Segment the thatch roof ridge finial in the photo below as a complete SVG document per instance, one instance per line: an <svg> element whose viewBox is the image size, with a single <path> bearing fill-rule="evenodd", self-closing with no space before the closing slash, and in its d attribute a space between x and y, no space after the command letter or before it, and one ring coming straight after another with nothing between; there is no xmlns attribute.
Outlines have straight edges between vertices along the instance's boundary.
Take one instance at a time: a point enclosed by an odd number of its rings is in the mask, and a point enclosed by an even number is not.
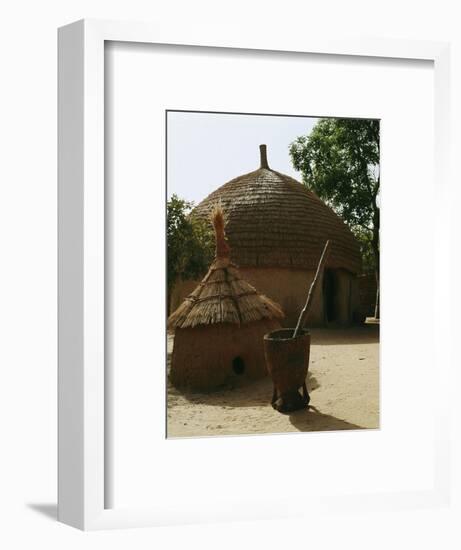
<svg viewBox="0 0 461 550"><path fill-rule="evenodd" d="M261 144L260 146L259 144L260 152L260 168L263 169L269 169L269 167L267 159L267 147L265 144Z"/></svg>
<svg viewBox="0 0 461 550"><path fill-rule="evenodd" d="M224 212L221 203L217 203L213 208L211 212L211 220L213 224L215 233L216 247L216 259L228 259L230 256L230 248L227 242L227 239L225 235L225 221Z"/></svg>
<svg viewBox="0 0 461 550"><path fill-rule="evenodd" d="M230 260L230 249L225 234L225 216L220 201L213 206L210 217L214 227L216 238L216 257L202 281L196 288L169 317L168 322L169 328L184 328L222 323L231 323L239 325L266 319L282 319L284 315L279 305L257 291L252 285L241 278L237 268Z"/></svg>

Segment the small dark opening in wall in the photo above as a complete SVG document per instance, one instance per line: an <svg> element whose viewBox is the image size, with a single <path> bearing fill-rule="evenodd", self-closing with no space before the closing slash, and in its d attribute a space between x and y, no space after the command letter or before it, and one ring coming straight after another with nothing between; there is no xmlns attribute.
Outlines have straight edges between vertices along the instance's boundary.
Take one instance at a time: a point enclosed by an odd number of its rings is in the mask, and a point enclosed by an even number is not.
<svg viewBox="0 0 461 550"><path fill-rule="evenodd" d="M240 375L244 374L245 368L245 364L243 359L239 356L236 356L232 361L232 368L235 374Z"/></svg>

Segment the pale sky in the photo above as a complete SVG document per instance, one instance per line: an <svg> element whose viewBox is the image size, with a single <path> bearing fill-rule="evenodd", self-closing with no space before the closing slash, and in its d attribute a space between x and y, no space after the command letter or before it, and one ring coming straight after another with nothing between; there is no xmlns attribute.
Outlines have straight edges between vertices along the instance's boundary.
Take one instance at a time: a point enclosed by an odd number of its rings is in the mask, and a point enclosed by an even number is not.
<svg viewBox="0 0 461 550"><path fill-rule="evenodd" d="M292 168L288 147L298 136L308 134L319 119L312 117L301 117L258 115L221 114L186 112L169 112L167 118L167 140L168 198L175 194L196 204L217 188L233 178L259 168L259 145L265 143L267 147L268 164L273 169L291 176L300 181L302 176Z"/></svg>

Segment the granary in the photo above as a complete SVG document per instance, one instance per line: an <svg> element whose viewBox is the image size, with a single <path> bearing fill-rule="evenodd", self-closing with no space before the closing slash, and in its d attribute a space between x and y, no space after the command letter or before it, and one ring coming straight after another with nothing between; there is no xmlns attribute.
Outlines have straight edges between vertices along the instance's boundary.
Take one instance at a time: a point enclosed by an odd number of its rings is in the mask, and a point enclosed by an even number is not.
<svg viewBox="0 0 461 550"><path fill-rule="evenodd" d="M237 268L230 260L230 251L224 232L224 216L221 207L215 205L211 212L216 238L216 256L207 273L195 289L168 318L168 328L175 331L174 343L170 371L170 380L175 386L203 390L215 388L238 379L239 381L261 378L267 374L265 363L263 339L265 334L281 326L279 320L283 317L283 313L277 304L263 295L259 294L256 289L242 278Z"/></svg>
<svg viewBox="0 0 461 550"><path fill-rule="evenodd" d="M243 277L267 296L279 303L285 314L284 326L294 326L299 312L303 305L326 239L332 240L332 248L324 274L322 288L315 298L309 323L319 325L335 323L348 324L360 316L360 305L357 276L361 269L361 257L358 243L350 230L336 213L305 186L294 179L270 168L267 161L266 146L260 145L260 167L254 171L235 178L215 190L194 209L193 215L203 218L208 217L213 205L220 201L226 213L227 219L226 232L231 250L231 260L238 266ZM180 280L175 286L172 296L172 307L178 304L197 282Z"/></svg>

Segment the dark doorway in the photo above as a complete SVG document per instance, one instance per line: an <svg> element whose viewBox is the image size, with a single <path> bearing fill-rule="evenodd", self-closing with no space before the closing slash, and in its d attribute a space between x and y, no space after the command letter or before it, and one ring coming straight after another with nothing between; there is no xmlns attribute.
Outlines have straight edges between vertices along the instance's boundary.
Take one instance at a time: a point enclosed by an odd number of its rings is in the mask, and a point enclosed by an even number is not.
<svg viewBox="0 0 461 550"><path fill-rule="evenodd" d="M245 364L243 359L240 356L236 356L232 361L232 368L235 374L239 375L243 375L245 370Z"/></svg>
<svg viewBox="0 0 461 550"><path fill-rule="evenodd" d="M338 316L337 307L337 277L335 271L331 269L326 269L324 273L323 288L324 305L325 319L328 323L336 321Z"/></svg>

